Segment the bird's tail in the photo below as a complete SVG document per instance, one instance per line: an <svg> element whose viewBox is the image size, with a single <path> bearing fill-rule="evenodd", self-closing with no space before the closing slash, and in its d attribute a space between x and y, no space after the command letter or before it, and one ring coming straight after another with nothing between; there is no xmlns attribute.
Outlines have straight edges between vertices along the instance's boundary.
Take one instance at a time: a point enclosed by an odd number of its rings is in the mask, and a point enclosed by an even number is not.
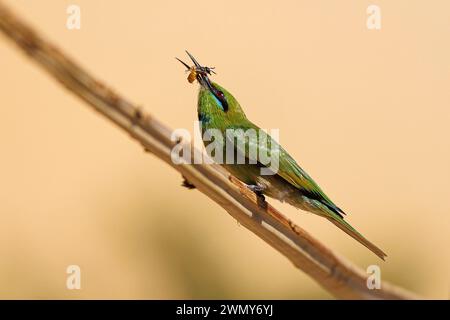
<svg viewBox="0 0 450 320"><path fill-rule="evenodd" d="M334 215L331 216L329 215L324 216L342 230L366 247L383 260L385 260L386 254L379 248L368 240L357 231L348 223L342 218L338 217Z"/></svg>

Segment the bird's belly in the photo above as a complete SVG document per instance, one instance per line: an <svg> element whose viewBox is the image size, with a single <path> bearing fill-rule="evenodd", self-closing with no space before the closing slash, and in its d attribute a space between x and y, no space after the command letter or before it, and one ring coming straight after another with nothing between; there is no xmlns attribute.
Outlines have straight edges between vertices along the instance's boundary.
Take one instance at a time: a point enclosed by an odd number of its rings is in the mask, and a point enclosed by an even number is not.
<svg viewBox="0 0 450 320"><path fill-rule="evenodd" d="M243 164L222 164L222 168L223 167L234 176L243 182L249 185L255 185L256 183L256 179L259 175L259 169L257 165Z"/></svg>
<svg viewBox="0 0 450 320"><path fill-rule="evenodd" d="M223 167L234 176L243 182L249 185L258 185L264 188L263 194L267 196L278 200L282 202L286 202L300 209L308 210L306 200L303 196L300 191L278 175L261 175L260 171L261 167L260 165L243 164L238 165L236 164L222 164Z"/></svg>

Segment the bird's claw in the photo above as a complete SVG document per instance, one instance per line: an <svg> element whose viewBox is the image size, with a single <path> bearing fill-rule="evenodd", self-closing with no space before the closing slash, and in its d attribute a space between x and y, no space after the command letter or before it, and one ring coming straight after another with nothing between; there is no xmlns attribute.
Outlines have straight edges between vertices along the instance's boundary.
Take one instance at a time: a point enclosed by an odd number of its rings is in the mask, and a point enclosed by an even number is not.
<svg viewBox="0 0 450 320"><path fill-rule="evenodd" d="M181 185L186 188L189 189L194 189L196 188L195 185L190 182L185 178L187 177L182 176L183 180L182 184Z"/></svg>
<svg viewBox="0 0 450 320"><path fill-rule="evenodd" d="M262 194L264 190L264 187L260 185L247 185L248 189L259 195L263 195Z"/></svg>
<svg viewBox="0 0 450 320"><path fill-rule="evenodd" d="M263 194L263 193L265 189L263 186L259 185L247 185L247 188L256 194L257 198L258 205L263 208L267 206L265 199L265 197Z"/></svg>

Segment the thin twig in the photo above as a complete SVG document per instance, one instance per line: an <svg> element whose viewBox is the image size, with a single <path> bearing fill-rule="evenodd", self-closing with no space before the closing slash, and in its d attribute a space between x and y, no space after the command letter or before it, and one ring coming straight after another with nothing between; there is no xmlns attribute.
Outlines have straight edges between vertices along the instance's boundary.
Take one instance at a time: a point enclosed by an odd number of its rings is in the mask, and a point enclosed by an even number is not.
<svg viewBox="0 0 450 320"><path fill-rule="evenodd" d="M149 115L98 81L54 46L47 41L0 3L0 30L34 61L70 91L137 140L147 150L171 166L200 191L224 208L236 220L286 257L298 268L304 271L335 297L347 299L414 299L415 295L383 281L381 289L368 290L366 283L367 274L361 269L344 260L268 204L261 205L253 192L249 191L242 183L226 174L216 165L192 164L175 165L171 160L170 153L176 142L171 140L171 130L156 119Z"/></svg>

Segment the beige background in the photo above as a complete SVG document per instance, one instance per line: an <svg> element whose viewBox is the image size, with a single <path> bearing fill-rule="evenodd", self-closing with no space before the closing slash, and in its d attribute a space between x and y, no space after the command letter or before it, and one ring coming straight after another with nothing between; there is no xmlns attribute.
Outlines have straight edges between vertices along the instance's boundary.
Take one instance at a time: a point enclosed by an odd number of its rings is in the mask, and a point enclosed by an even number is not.
<svg viewBox="0 0 450 320"><path fill-rule="evenodd" d="M215 80L232 92L254 122L265 128L280 128L281 142L337 203L349 213L348 220L389 254L385 263L326 221L272 201L279 208L329 246L364 268L371 264L380 264L383 278L430 298L448 299L450 182L450 64L450 1L375 1L382 8L382 30L370 32L366 27L366 8L372 1L173 1L88 1L17 0L5 2L97 76L173 128L192 128L196 115L197 85L189 85L175 56L185 59L184 49L189 49L202 63L218 68ZM275 251L238 224L217 205L197 191L180 188L181 177L64 90L0 36L0 82L1 94L0 123L0 298L332 298L327 293ZM67 265L79 264L82 271L82 290L69 292L65 286ZM82 30L70 31L65 28L67 5L73 3L81 5ZM181 229L188 233L189 241L179 240Z"/></svg>

